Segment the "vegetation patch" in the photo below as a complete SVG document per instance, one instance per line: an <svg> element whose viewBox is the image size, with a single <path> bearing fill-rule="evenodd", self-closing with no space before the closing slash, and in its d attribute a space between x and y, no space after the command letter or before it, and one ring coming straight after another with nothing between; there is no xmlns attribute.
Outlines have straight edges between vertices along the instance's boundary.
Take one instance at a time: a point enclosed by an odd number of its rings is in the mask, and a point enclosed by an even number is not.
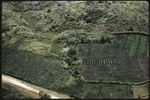
<svg viewBox="0 0 150 100"><path fill-rule="evenodd" d="M27 39L22 43L24 44L20 45L18 49L23 50L32 51L30 52L36 53L41 55L45 55L50 53L51 51L52 46L48 44L39 42L35 40L33 40L29 39L31 40Z"/></svg>

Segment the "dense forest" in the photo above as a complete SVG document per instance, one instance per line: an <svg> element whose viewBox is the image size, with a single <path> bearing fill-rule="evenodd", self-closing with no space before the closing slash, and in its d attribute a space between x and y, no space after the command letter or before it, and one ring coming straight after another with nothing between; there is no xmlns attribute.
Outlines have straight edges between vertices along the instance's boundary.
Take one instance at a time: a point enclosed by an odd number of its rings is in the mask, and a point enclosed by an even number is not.
<svg viewBox="0 0 150 100"><path fill-rule="evenodd" d="M4 41L5 39L9 39L15 35L35 35L40 36L45 33L49 32L53 32L54 35L57 34L64 32L73 31L77 30L78 31L92 32L94 34L98 33L98 34L102 33L101 34L113 32L134 31L144 32L149 33L148 26L149 17L148 8L148 2L144 1L127 1L129 2L123 1L43 1L37 1L33 2L27 1L29 2L3 2L2 5L2 34Z"/></svg>

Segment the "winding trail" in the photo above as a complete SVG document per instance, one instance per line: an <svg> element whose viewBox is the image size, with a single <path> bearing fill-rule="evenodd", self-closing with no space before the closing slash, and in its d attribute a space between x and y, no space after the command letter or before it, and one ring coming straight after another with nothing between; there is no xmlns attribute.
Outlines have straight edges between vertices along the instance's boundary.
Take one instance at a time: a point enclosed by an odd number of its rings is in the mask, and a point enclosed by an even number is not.
<svg viewBox="0 0 150 100"><path fill-rule="evenodd" d="M28 90L37 94L39 94L40 91L42 91L48 95L53 99L73 99L73 98L67 95L66 95L59 93L56 92L51 90L46 89L42 87L37 86L32 84L18 79L4 74L2 74L2 83L8 84L12 86L14 85L15 86L22 88L26 90Z"/></svg>

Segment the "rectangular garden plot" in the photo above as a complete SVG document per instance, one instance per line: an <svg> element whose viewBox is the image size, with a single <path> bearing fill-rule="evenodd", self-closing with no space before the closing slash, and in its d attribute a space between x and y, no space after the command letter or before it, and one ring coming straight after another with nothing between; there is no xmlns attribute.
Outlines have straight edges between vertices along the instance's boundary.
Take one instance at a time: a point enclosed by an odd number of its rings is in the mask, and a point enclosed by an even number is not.
<svg viewBox="0 0 150 100"><path fill-rule="evenodd" d="M92 43L79 44L78 47L78 57L82 60L82 64L79 68L81 74L84 78L84 79L92 81L111 81L130 82L137 82L144 81L143 71L141 69L138 63L138 60L143 57L148 57L148 53L147 55L148 49L148 38L143 36L137 35L131 35L127 36L126 35L122 36L116 36L112 39L112 43L98 44L99 43L90 42Z"/></svg>

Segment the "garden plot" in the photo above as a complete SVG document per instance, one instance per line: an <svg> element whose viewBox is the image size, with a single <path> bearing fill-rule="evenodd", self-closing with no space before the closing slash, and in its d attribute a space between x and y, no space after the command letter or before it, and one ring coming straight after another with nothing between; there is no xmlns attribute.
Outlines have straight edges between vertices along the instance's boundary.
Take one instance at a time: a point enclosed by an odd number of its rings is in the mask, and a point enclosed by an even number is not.
<svg viewBox="0 0 150 100"><path fill-rule="evenodd" d="M81 74L86 80L101 81L112 81L131 82L137 82L144 81L144 77L142 73L142 71L139 66L138 61L139 58L149 56L147 55L148 45L148 39L146 36L134 35L123 35L121 36L115 36L112 41L112 43L107 43L103 44L93 43L79 44L78 47L78 56L81 60L82 58L82 64L79 68Z"/></svg>

